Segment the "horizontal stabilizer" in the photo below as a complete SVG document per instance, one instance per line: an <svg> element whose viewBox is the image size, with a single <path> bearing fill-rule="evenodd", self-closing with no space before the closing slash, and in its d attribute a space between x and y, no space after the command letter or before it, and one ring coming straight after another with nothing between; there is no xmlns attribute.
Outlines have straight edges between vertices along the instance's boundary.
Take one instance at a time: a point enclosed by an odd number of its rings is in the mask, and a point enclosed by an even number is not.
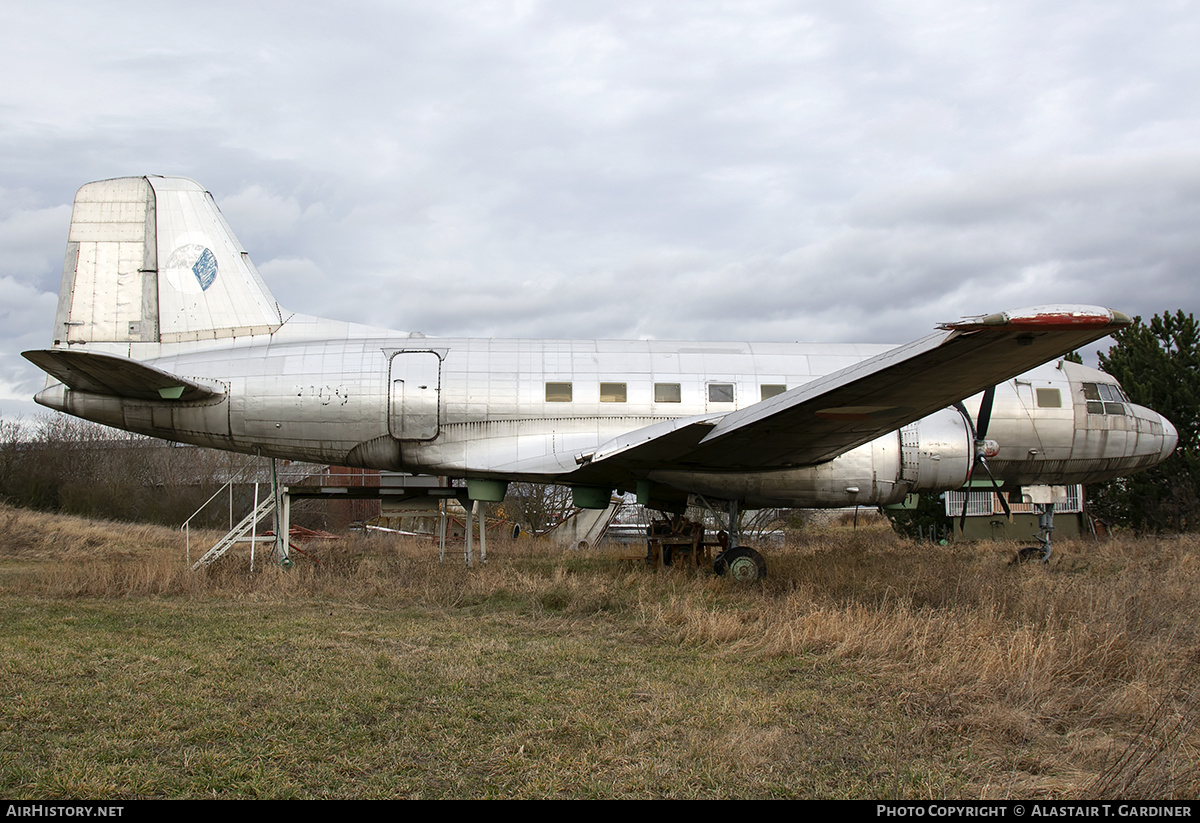
<svg viewBox="0 0 1200 823"><path fill-rule="evenodd" d="M166 400L195 401L223 395L225 390L219 385L179 376L121 356L91 352L50 349L23 352L24 357L71 389L89 393L144 400Z"/></svg>

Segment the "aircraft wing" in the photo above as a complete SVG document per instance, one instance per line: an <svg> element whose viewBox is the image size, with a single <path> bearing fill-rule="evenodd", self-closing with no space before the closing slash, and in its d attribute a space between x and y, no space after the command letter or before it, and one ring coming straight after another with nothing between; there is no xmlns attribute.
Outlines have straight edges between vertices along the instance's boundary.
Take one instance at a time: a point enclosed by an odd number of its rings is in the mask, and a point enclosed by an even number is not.
<svg viewBox="0 0 1200 823"><path fill-rule="evenodd" d="M49 349L22 352L24 357L72 389L89 393L145 400L169 400L196 401L224 394L224 389L218 385L176 375L122 356L92 352Z"/></svg>
<svg viewBox="0 0 1200 823"><path fill-rule="evenodd" d="M662 468L704 471L749 471L800 467L821 463L1131 324L1130 318L1120 312L1088 306L1049 306L973 318L940 326L940 331L722 417L704 416L660 423L630 433L601 446L578 474L606 478Z"/></svg>

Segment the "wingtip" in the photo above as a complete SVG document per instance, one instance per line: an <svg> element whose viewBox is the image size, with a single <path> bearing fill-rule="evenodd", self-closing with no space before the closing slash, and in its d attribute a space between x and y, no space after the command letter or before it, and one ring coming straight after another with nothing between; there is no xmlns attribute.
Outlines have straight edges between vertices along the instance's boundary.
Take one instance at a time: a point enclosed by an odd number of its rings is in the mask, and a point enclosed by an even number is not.
<svg viewBox="0 0 1200 823"><path fill-rule="evenodd" d="M941 324L939 328L947 330L966 330L1002 326L1014 326L1044 329L1055 329L1089 327L1108 327L1119 328L1129 325L1132 321L1128 315L1118 311L1101 307L1081 305L1046 305L966 318L956 322Z"/></svg>

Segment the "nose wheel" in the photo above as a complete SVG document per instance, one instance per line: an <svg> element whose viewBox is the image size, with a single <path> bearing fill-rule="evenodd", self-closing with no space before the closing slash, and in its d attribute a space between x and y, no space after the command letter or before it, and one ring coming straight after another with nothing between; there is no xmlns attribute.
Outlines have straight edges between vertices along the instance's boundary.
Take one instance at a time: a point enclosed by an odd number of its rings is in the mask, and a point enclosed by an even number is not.
<svg viewBox="0 0 1200 823"><path fill-rule="evenodd" d="M720 553L714 560L713 566L715 574L722 576L727 574L735 581L745 583L753 582L764 578L766 574L766 562L762 555L754 549L747 547L734 547Z"/></svg>
<svg viewBox="0 0 1200 823"><path fill-rule="evenodd" d="M1045 504L1034 504L1035 509L1038 513L1040 530L1035 537L1042 545L1021 548L1012 563L1019 564L1036 561L1048 564L1051 553L1051 536L1054 529L1053 521L1054 515L1054 502Z"/></svg>

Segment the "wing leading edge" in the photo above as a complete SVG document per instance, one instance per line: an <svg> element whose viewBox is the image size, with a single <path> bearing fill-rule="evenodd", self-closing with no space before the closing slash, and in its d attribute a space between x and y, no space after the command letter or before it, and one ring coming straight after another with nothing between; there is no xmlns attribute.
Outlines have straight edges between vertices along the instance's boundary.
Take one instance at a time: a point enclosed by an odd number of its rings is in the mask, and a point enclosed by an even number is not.
<svg viewBox="0 0 1200 823"><path fill-rule="evenodd" d="M825 376L780 395L720 417L708 416L672 421L637 430L601 446L579 474L600 479L666 467L702 471L756 471L816 465L1129 325L1130 317L1112 310L1087 306L1048 306L978 317L941 325L939 332Z"/></svg>

